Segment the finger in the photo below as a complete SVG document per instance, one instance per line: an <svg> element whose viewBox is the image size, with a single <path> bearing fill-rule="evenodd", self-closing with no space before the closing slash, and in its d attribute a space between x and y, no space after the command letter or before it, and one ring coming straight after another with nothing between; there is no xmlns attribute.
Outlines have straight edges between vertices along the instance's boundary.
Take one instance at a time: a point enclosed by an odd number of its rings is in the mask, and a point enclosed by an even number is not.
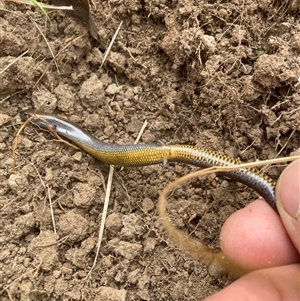
<svg viewBox="0 0 300 301"><path fill-rule="evenodd" d="M205 299L205 301L229 301L238 299L240 301L253 301L270 300L274 301L293 300L299 300L299 276L300 264L292 264L294 265L289 265L256 271L248 274L237 280L221 291Z"/></svg>
<svg viewBox="0 0 300 301"><path fill-rule="evenodd" d="M246 207L236 212L226 220L221 232L220 240L222 251L226 258L238 265L248 270L252 270L294 263L299 262L299 256L283 226L279 215L271 209L269 205L264 200L258 200L253 202Z"/></svg>
<svg viewBox="0 0 300 301"><path fill-rule="evenodd" d="M300 251L300 160L297 160L289 165L283 172L277 184L276 191L277 208L280 215L283 223L290 237L299 253Z"/></svg>

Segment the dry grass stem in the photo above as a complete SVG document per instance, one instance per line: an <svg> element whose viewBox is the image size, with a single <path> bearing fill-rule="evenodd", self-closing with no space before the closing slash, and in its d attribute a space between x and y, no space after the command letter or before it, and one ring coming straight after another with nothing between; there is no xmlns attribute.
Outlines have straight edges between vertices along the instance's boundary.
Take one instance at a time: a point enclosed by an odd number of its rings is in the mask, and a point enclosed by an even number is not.
<svg viewBox="0 0 300 301"><path fill-rule="evenodd" d="M121 21L111 41L106 51L105 52L102 62L100 66L100 68L101 68L106 60L108 55L115 40L117 36L122 25L123 21Z"/></svg>
<svg viewBox="0 0 300 301"><path fill-rule="evenodd" d="M49 186L47 184L47 194L49 202L50 209L52 221L53 226L53 230L55 234L57 233L56 228L56 226L55 221L53 208L52 203L50 190L51 190Z"/></svg>
<svg viewBox="0 0 300 301"><path fill-rule="evenodd" d="M138 143L146 128L148 123L147 120L145 120L136 139L134 143L135 144L137 144Z"/></svg>
<svg viewBox="0 0 300 301"><path fill-rule="evenodd" d="M39 2L42 7L46 9L63 10L73 10L73 6L59 6L51 5ZM32 1L28 0L7 0L5 1L14 2L20 4L24 4L34 6L36 6Z"/></svg>
<svg viewBox="0 0 300 301"><path fill-rule="evenodd" d="M103 209L102 217L99 231L97 245L96 252L93 264L91 268L88 273L87 278L90 276L93 270L96 265L98 257L100 250L102 240L105 224L110 195L112 182L114 170L114 166L112 165L110 165L109 174L108 179L106 192L104 204Z"/></svg>
<svg viewBox="0 0 300 301"><path fill-rule="evenodd" d="M36 27L42 36L46 43L53 59L57 69L58 74L60 74L59 68L55 59L55 57L50 45L47 39L36 22L31 18L30 19L32 22Z"/></svg>
<svg viewBox="0 0 300 301"><path fill-rule="evenodd" d="M72 40L58 52L55 56L49 63L46 67L44 71L33 87L32 89L34 90L39 83L45 75L48 70L52 64L58 57L61 54L74 42L79 39L86 35L87 34L84 34L80 36L75 38Z"/></svg>
<svg viewBox="0 0 300 301"><path fill-rule="evenodd" d="M4 73L7 69L15 63L22 57L29 52L28 51L27 49L25 52L24 52L16 58L9 64L3 69L0 71L0 74Z"/></svg>

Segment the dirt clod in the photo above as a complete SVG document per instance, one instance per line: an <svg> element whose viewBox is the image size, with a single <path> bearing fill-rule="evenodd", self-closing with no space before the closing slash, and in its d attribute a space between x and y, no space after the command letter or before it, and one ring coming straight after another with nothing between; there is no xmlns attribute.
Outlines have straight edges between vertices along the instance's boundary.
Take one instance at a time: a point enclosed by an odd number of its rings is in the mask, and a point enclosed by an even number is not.
<svg viewBox="0 0 300 301"><path fill-rule="evenodd" d="M97 301L105 300L110 301L125 301L126 299L126 290L122 289L123 290L119 290L111 287L103 287L105 286L98 288L98 292L94 300Z"/></svg>
<svg viewBox="0 0 300 301"><path fill-rule="evenodd" d="M82 216L72 211L70 211L65 214L61 215L61 216L58 223L57 224L58 228L58 232L62 237L66 237L68 241L73 242L77 242L83 239L87 235L89 226L87 220ZM74 223L76 223L76 227L73 227Z"/></svg>

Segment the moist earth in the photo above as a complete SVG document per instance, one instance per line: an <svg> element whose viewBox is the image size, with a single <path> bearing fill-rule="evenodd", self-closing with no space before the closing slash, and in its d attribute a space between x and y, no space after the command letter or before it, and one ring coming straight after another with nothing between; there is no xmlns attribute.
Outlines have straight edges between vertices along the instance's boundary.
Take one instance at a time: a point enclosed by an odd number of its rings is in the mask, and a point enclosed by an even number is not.
<svg viewBox="0 0 300 301"><path fill-rule="evenodd" d="M211 277L207 268L176 247L164 232L158 216L156 205L160 193L167 183L194 170L192 166L170 163L167 169L161 165L133 168L115 169L105 229L98 260L90 276L88 274L94 260L109 167L81 151L58 141L56 137L29 124L19 136L16 164L14 170L13 142L22 124L19 113L24 109L35 108L60 115L80 125L102 141L121 144L133 143L146 120L147 126L140 143L188 144L208 148L247 162L291 155L299 152L300 116L300 38L299 1L185 1L155 0L97 1L90 3L92 15L100 41L91 37L87 25L61 11L48 11L50 23L37 8L1 1L0 14L1 29L0 40L0 150L0 209L0 300L201 300L229 284L231 280L227 277ZM179 188L169 198L168 213L176 225L214 250L219 250L219 234L222 225L228 216L257 197L253 191L242 185L216 175L195 180ZM276 180L286 165L268 167L265 171ZM121 27L105 61L104 54L121 21ZM53 217L48 202L52 203Z"/></svg>

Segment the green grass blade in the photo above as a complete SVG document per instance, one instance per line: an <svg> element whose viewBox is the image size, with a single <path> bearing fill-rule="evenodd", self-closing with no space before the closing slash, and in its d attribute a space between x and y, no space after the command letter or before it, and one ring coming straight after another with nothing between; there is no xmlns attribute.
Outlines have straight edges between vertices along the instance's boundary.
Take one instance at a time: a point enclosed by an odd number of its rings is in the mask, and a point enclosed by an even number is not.
<svg viewBox="0 0 300 301"><path fill-rule="evenodd" d="M40 9L49 21L51 21L46 11L41 4L41 3L36 0L30 0L32 3Z"/></svg>

